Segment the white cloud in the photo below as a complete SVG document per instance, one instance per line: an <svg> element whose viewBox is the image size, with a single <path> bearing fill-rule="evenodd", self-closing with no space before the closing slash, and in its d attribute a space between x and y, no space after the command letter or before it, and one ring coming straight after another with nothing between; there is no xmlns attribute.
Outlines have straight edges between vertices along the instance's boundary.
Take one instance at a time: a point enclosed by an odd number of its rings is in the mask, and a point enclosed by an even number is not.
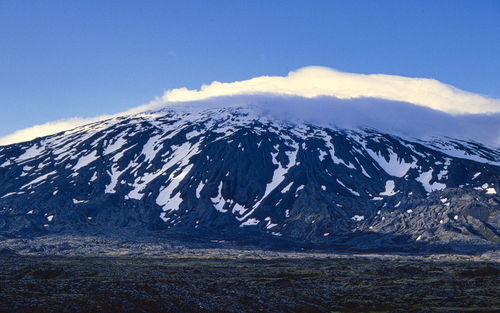
<svg viewBox="0 0 500 313"><path fill-rule="evenodd" d="M247 94L271 93L285 95L291 95L312 98L320 96L330 96L342 99L368 98L376 98L413 103L414 104L453 114L478 113L489 113L500 112L500 99L494 99L461 90L433 79L421 78L411 78L393 75L375 74L366 75L340 72L326 67L310 66L289 73L287 77L275 76L263 76L243 81L228 83L213 82L209 85L202 86L200 90L190 90L183 88L167 91L163 97L165 102L180 102L206 99L212 97Z"/></svg>
<svg viewBox="0 0 500 313"><path fill-rule="evenodd" d="M304 68L291 72L286 76L262 76L248 80L229 83L214 82L208 85L203 85L200 90L191 90L184 88L169 90L162 96L149 103L118 114L101 116L92 118L75 118L48 123L17 131L0 139L0 145L25 141L63 131L89 123L114 117L137 113L165 106L174 106L178 104L206 105L215 102L219 105L254 104L260 101L262 109L275 106L277 108L267 108L279 116L300 117L309 120L329 121L338 126L346 126L352 125L384 128L390 130L420 129L417 133L424 133L423 129L427 129L426 135L447 135L478 140L488 137L485 141L497 145L500 134L499 115L494 113L500 112L500 99L494 99L461 90L433 79L421 78L411 78L391 75L375 74L366 75L340 72L328 68L315 66ZM382 126L392 125L390 129ZM461 128L454 131L451 127ZM417 113L420 118L413 118ZM485 122L489 127L484 129ZM482 128L484 136L479 132ZM449 127L442 125L448 123Z"/></svg>
<svg viewBox="0 0 500 313"><path fill-rule="evenodd" d="M37 138L54 134L91 123L126 115L139 113L155 107L154 103L139 106L118 114L106 115L88 118L84 118L76 117L49 122L42 124L33 126L16 131L6 136L0 138L0 146L27 141Z"/></svg>
<svg viewBox="0 0 500 313"><path fill-rule="evenodd" d="M71 118L69 119L65 119L33 126L28 128L19 130L15 132L4 137L0 138L0 145L6 145L14 143L27 141L40 137L57 133L80 126L100 120L100 118Z"/></svg>

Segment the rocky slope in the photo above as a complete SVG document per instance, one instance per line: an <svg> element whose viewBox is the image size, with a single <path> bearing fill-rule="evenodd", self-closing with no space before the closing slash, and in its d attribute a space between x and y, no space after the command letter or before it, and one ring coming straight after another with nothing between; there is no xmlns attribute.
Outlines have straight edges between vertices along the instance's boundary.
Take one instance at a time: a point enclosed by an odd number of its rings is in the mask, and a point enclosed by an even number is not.
<svg viewBox="0 0 500 313"><path fill-rule="evenodd" d="M0 234L5 238L58 234L83 235L107 234L207 242L245 243L265 247L297 247L418 250L429 249L470 251L480 249L498 249L500 241L500 151L477 143L444 138L427 141L404 138L370 129L339 129L301 123L293 123L265 117L248 108L219 108L192 111L169 109L107 120L29 142L0 147Z"/></svg>

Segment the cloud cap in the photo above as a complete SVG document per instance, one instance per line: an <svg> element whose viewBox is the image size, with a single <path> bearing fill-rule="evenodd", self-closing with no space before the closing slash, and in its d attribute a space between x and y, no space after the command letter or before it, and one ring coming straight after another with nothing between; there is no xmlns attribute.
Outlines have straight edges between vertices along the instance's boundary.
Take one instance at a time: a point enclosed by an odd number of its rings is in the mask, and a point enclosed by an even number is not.
<svg viewBox="0 0 500 313"><path fill-rule="evenodd" d="M500 145L499 133L500 129L500 100L461 90L433 79L423 78L413 78L382 74L361 74L340 72L330 68L318 66L309 66L291 72L286 76L262 76L242 81L223 83L215 81L196 90L181 88L169 90L149 103L131 109L121 113L90 118L74 118L47 123L19 130L0 139L0 145L6 145L25 141L67 130L90 123L116 117L169 107L175 108L176 104L191 103L197 104L206 103L212 100L220 105L231 105L237 102L243 105L263 100L262 96L271 95L309 99L323 99L323 112L329 110L330 106L337 106L330 111L349 110L353 114L341 114L346 117L363 115L368 117L372 127L394 123L394 119L382 113L385 109L378 100L390 101L399 107L393 111L398 117L407 116L408 110L412 105L443 114L440 119L433 118L434 124L426 123L430 129L441 129L442 124L451 117L456 117L453 121L460 124L463 130L458 136L465 138L474 138L478 140L487 135L495 139L483 141ZM271 97L272 103L266 103L271 106L280 104L283 115L289 111L305 113L285 101L278 101L276 97ZM464 131L480 128L483 120L488 122L488 132L475 132L468 137ZM362 125L371 126L364 119ZM458 135L454 130L448 136ZM337 124L342 125L342 121L337 120ZM342 100L349 100L341 105ZM366 111L359 111L362 106ZM376 121L372 116L379 116ZM309 105L302 100L302 104Z"/></svg>
<svg viewBox="0 0 500 313"><path fill-rule="evenodd" d="M184 88L175 89L167 91L161 99L165 102L180 102L201 100L213 97L247 94L263 94L268 93L298 96L309 98L324 96L336 97L340 99L375 98L405 102L427 107L451 114L475 114L500 112L500 99L495 99L461 90L433 79L423 78L412 78L394 75L376 74L360 74L340 72L327 67L309 66L291 72L286 76L262 76L247 80L228 83L214 82L208 85L203 85L200 90L191 90Z"/></svg>

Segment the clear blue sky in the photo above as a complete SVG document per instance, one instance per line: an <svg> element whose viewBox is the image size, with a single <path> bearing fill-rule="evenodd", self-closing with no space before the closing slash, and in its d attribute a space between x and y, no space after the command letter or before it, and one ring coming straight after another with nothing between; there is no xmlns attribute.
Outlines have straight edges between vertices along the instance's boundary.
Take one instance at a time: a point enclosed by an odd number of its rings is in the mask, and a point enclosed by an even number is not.
<svg viewBox="0 0 500 313"><path fill-rule="evenodd" d="M291 70L308 65L322 65L349 72L366 73L381 73L434 78L462 89L500 98L500 1L439 0L419 1L312 1L237 0L219 1L105 1L0 0L0 136L31 125L73 116L85 117L118 112L147 102L167 89L182 87L197 88L202 84L217 80L227 82L263 75L285 75Z"/></svg>

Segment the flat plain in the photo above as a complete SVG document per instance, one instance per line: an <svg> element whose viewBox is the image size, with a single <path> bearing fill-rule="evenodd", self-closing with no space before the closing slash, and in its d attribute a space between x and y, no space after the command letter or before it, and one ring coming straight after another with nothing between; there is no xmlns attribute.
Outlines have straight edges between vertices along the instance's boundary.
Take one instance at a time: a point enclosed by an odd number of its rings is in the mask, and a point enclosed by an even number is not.
<svg viewBox="0 0 500 313"><path fill-rule="evenodd" d="M208 255L171 255L162 256L29 256L13 255L0 257L0 312L236 312L468 312L500 312L500 263L493 261L476 261L448 258L437 260L413 258L337 256L309 257L305 254L293 257L273 257L230 254L220 256Z"/></svg>

